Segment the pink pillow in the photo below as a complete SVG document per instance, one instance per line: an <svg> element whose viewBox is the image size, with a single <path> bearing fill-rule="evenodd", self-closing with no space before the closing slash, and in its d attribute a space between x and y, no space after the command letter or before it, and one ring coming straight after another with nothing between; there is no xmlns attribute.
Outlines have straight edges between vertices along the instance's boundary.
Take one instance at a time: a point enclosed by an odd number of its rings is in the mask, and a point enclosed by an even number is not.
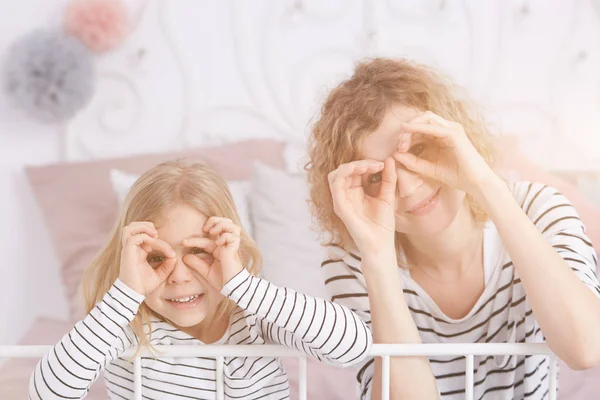
<svg viewBox="0 0 600 400"><path fill-rule="evenodd" d="M358 371L357 367L344 368L344 369L321 363L314 359L308 357L307 362L307 399L347 400L359 398L359 386L356 378ZM281 359L289 380L291 399L295 400L299 398L298 392L299 388L298 359L285 357Z"/></svg>
<svg viewBox="0 0 600 400"><path fill-rule="evenodd" d="M35 358L17 358L10 359L0 366L0 399L27 399L29 382L31 376L39 359ZM38 318L32 325L23 338L19 341L18 345L53 345L59 341L63 336L73 328L72 324L68 322L45 318ZM101 375L93 385L85 400L103 400L107 399L106 389L104 383L104 377Z"/></svg>
<svg viewBox="0 0 600 400"><path fill-rule="evenodd" d="M62 279L65 287L70 310L70 319L74 321L84 318L82 303L79 294L79 286L83 272L106 241L117 216L118 201L110 182L109 171L115 169L130 173L140 174L158 163L172 159L186 157L199 158L215 167L226 180L247 180L251 178L253 161L257 161L278 168L284 168L283 151L284 143L272 140L253 140L212 148L194 149L180 152L144 155L118 159L101 160L89 162L66 163L37 167L27 167L26 172L34 194L43 212L61 267Z"/></svg>
<svg viewBox="0 0 600 400"><path fill-rule="evenodd" d="M584 224L588 234L597 252L600 254L600 208L591 203L576 186L556 175L546 171L531 162L519 151L517 140L514 136L501 136L497 142L500 155L499 165L499 169L509 175L516 175L517 179L525 181L537 182L549 185L559 190L573 204Z"/></svg>

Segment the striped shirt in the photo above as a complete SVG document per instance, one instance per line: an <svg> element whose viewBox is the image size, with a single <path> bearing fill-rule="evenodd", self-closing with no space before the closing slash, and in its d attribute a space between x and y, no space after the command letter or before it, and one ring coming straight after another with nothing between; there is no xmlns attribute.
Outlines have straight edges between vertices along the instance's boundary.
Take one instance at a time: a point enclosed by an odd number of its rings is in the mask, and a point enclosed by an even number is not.
<svg viewBox="0 0 600 400"><path fill-rule="evenodd" d="M362 320L344 306L307 296L285 288L277 288L268 281L252 276L244 269L223 287L222 293L235 302L240 309L232 315L227 332L216 344L248 345L279 344L298 350L323 362L340 366L348 366L362 361L369 351L372 340L370 330ZM103 369L109 399L133 399L133 363L119 356L128 348L137 347L138 341L129 325L145 298L117 280L96 307L41 359L31 377L29 391L30 399L80 399L85 397L90 387ZM216 399L216 358L154 358L142 357L142 391L144 399ZM227 399L287 399L290 395L288 379L278 358L265 356L256 358L240 357L224 357L224 391ZM151 345L203 345L201 341L162 321L152 323Z"/></svg>
<svg viewBox="0 0 600 400"><path fill-rule="evenodd" d="M484 265L485 289L473 308L463 319L452 319L441 312L432 299L411 277L409 271L399 268L402 279L404 297L424 343L520 343L545 342L544 336L526 297L525 289L494 225L488 221L484 231ZM515 198L537 228L568 264L582 282L600 298L600 290L596 274L597 256L576 212L567 199L553 188L539 184L529 183L511 183L510 188ZM475 357L474 370L474 399L546 399L549 393L549 361L543 356ZM329 257L322 265L327 287L332 296L332 301L344 305L353 310L370 326L370 309L365 280L361 270L361 260L359 255L331 245L328 249ZM463 399L465 394L465 357L429 357L441 396L445 400ZM357 375L363 398L370 398L374 368L373 358L365 359Z"/></svg>

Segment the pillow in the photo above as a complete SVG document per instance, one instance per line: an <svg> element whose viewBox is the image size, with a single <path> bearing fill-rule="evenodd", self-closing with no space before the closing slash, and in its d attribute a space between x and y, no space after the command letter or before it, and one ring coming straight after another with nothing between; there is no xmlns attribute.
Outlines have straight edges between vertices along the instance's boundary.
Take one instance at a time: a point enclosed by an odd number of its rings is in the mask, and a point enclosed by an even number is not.
<svg viewBox="0 0 600 400"><path fill-rule="evenodd" d="M246 181L235 181L227 182L237 210L242 226L248 235L252 237L252 226L250 222L248 201L251 185L250 179ZM129 174L113 168L110 172L110 179L114 190L118 200L119 204L123 203L131 186L138 179L139 175L135 174Z"/></svg>
<svg viewBox="0 0 600 400"><path fill-rule="evenodd" d="M134 174L139 174L157 164L174 158L197 157L210 164L228 180L250 180L253 162L257 160L275 168L284 168L282 153L284 143L272 140L252 140L223 146L170 153L143 155L126 158L101 160L89 162L66 163L26 168L26 173L36 199L40 206L58 258L62 266L62 278L69 305L71 320L76 321L83 317L82 304L78 295L78 288L83 272L106 241L117 216L118 200L110 185L109 170L115 169Z"/></svg>
<svg viewBox="0 0 600 400"><path fill-rule="evenodd" d="M320 268L326 252L320 243L318 233L312 229L314 225L307 205L308 193L307 183L302 176L290 174L256 162L253 172L250 204L254 227L254 238L262 252L263 260L262 276L278 286L285 287L320 298L328 298Z"/></svg>
<svg viewBox="0 0 600 400"><path fill-rule="evenodd" d="M308 356L307 361L307 399L347 400L360 399L360 389L356 378L359 368L354 366L346 368L342 368L320 362ZM299 399L298 391L299 389L299 366L298 359L294 357L286 357L281 359L283 367L287 374L290 387L290 399Z"/></svg>
<svg viewBox="0 0 600 400"><path fill-rule="evenodd" d="M15 358L6 360L0 367L0 399L28 399L28 389L30 377L39 361L37 358ZM25 334L18 343L20 345L53 345L59 341L64 335L73 329L73 325L69 322L46 318L39 318L34 321ZM100 375L96 381L92 386L85 400L103 400L107 399L107 393L105 388L103 375Z"/></svg>
<svg viewBox="0 0 600 400"><path fill-rule="evenodd" d="M542 183L553 187L560 191L573 205L577 211L586 228L586 232L597 251L600 255L600 207L594 206L588 198L574 185L556 175L543 170L543 169L529 161L519 150L516 138L511 136L503 136L498 139L497 144L499 152L499 164L498 168L506 179L536 182Z"/></svg>

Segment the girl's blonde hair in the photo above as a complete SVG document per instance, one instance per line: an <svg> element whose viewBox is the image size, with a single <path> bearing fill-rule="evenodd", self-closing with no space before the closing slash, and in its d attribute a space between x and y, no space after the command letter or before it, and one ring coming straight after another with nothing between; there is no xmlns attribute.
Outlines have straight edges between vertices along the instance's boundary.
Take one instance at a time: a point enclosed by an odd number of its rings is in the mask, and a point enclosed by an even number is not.
<svg viewBox="0 0 600 400"><path fill-rule="evenodd" d="M342 164L362 158L360 148L363 139L378 128L387 112L392 106L399 105L411 107L424 111L431 111L446 119L460 123L464 128L471 142L487 162L492 166L494 153L491 138L483 118L464 92L449 79L427 66L403 59L396 60L383 58L375 58L358 64L351 78L343 82L331 91L321 109L319 118L314 124L309 142L309 161L305 167L308 173L312 209L322 230L327 233L330 241L342 246L353 242L343 223L335 213L328 181L328 174ZM472 214L476 221L483 222L488 219L486 213L468 194L467 199Z"/></svg>
<svg viewBox="0 0 600 400"><path fill-rule="evenodd" d="M108 244L102 249L83 276L82 288L88 314L104 296L119 276L123 228L134 221L154 221L168 210L177 205L191 206L207 217L216 216L228 218L241 227L240 220L227 184L223 178L207 165L189 160L177 160L160 164L145 172L132 186L121 208L120 214L112 230ZM256 275L260 271L262 260L259 250L253 240L241 229L240 257L244 266L251 274ZM143 303L130 324L139 342L138 349L150 343L151 327L145 333L144 326L149 325L151 316L164 319L154 313ZM228 299L221 301L213 317L230 316L237 306Z"/></svg>

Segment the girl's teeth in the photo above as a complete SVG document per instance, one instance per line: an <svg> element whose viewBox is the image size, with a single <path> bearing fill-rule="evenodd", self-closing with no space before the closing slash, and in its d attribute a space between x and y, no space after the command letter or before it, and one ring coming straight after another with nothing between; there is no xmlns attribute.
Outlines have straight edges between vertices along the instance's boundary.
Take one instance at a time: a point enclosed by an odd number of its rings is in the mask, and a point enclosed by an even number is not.
<svg viewBox="0 0 600 400"><path fill-rule="evenodd" d="M199 296L197 295L193 295L195 296L184 297L186 298L174 299L170 299L170 301L181 303L189 302L194 300Z"/></svg>

